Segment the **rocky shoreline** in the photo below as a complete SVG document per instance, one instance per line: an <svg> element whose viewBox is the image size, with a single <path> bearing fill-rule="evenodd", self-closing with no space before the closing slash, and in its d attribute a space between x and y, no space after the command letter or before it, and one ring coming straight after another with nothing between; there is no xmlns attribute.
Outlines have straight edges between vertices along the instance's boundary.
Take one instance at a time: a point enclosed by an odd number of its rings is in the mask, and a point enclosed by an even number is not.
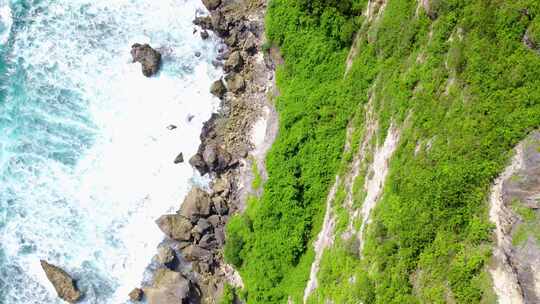
<svg viewBox="0 0 540 304"><path fill-rule="evenodd" d="M211 14L197 15L193 23L195 28L193 33L203 39L210 38L209 30L214 33L224 42L213 65L224 67L225 76L212 84L208 91L221 100L219 110L204 124L200 137L201 143L196 154L188 162L202 175L209 175L212 181L208 189L192 188L176 213L163 215L155 221L166 237L158 247L157 252L149 267L153 277L148 281L142 282L142 286L134 289L127 295L132 302L145 301L150 304L217 303L221 299L226 284L236 287L242 287L242 280L238 273L224 261L223 252L226 236L225 227L230 216L243 211L248 196L260 194L261 189L252 189L252 181L257 173L265 180L264 158L278 132L277 114L270 100L277 95L274 73L276 65L282 62L274 48L264 49L264 18L267 0L201 0ZM77 302L85 296L77 289L76 282L62 269L42 260L42 267L61 298L71 303ZM150 77L157 73L161 63L161 54L148 45L134 44L131 51L133 62L141 62L143 76ZM185 161L182 153L174 160L175 164ZM252 168L260 168L260 172L255 173Z"/></svg>
<svg viewBox="0 0 540 304"><path fill-rule="evenodd" d="M275 61L263 52L264 32L264 14L266 10L266 1L218 0L202 0L210 12L208 16L197 16L193 22L197 26L196 33L203 39L208 39L210 30L223 40L226 47L220 49L220 53L213 64L221 66L226 74L208 89L221 100L220 109L204 125L200 136L201 142L197 153L188 162L203 175L208 174L213 178L208 191L194 187L187 196L176 214L163 215L156 222L167 237L159 247L154 262L155 268L153 279L140 289L134 289L130 296L134 302L145 298L149 304L170 303L217 303L222 296L225 284L242 287L242 279L223 259L223 247L225 243L225 226L230 216L244 209L247 193L255 190L247 186L252 174L251 166L253 161L263 169L264 156L277 133L277 115L267 98L275 94L274 75ZM254 138L255 124L261 121L264 129L264 141L259 143Z"/></svg>

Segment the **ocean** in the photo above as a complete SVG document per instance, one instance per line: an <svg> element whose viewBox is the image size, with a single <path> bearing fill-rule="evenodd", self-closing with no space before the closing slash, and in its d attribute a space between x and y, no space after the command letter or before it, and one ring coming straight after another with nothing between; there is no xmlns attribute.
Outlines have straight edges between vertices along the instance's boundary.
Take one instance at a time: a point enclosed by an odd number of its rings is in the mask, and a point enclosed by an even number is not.
<svg viewBox="0 0 540 304"><path fill-rule="evenodd" d="M191 24L196 14L206 10L198 0L0 0L0 304L61 303L39 264L40 258L61 266L75 277L86 296L82 303L125 303L129 292L149 274L145 271L163 236L154 222L161 214L175 211L192 184L205 183L205 179L197 175L186 161L197 151L202 125L217 108L219 101L209 94L209 85L223 73L210 64L217 54L218 40L213 35L204 42ZM131 63L130 48L134 42L149 43L163 53L163 70L155 77L147 78L142 75L140 64ZM186 163L176 165L172 162L181 151ZM178 127L173 130L167 129L170 124Z"/></svg>

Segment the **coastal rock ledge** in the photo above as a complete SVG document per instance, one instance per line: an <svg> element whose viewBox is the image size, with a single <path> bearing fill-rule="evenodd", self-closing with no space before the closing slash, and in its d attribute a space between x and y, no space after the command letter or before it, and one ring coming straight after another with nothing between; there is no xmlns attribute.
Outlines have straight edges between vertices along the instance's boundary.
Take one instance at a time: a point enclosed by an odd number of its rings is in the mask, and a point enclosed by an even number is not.
<svg viewBox="0 0 540 304"><path fill-rule="evenodd" d="M73 278L62 269L43 260L41 260L41 265L46 274L47 278L53 285L59 297L65 301L69 303L75 303L81 299L82 295L76 286Z"/></svg>
<svg viewBox="0 0 540 304"><path fill-rule="evenodd" d="M161 61L161 55L158 51L154 50L151 46L147 44L142 44L136 43L132 46L131 53L133 59L133 63L140 62L142 66L142 72L144 76L149 77L155 75L158 71L160 67Z"/></svg>

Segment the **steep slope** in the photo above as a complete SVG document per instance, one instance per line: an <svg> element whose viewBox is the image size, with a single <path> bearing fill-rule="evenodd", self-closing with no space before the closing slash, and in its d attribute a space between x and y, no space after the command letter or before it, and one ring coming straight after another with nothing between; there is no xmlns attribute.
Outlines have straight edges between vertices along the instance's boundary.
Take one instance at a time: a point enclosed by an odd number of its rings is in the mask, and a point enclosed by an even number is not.
<svg viewBox="0 0 540 304"><path fill-rule="evenodd" d="M281 49L286 64L277 73L277 83L281 93L275 103L281 119L279 134L267 158L268 176L262 195L251 202L244 215L237 218L227 234L240 241L235 263L245 282L243 297L251 303L492 303L498 298L489 272L494 238L488 214L490 185L503 169L515 145L540 124L540 57L537 50L539 43L540 2L530 0L510 1L460 0L438 1L391 0L385 1L323 1L275 0L270 2L266 24L269 39Z"/></svg>

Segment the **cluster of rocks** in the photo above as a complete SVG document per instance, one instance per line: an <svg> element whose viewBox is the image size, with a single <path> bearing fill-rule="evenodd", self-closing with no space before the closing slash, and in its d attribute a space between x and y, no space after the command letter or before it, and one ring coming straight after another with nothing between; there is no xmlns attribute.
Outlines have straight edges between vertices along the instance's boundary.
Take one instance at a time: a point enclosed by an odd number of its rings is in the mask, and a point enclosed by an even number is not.
<svg viewBox="0 0 540 304"><path fill-rule="evenodd" d="M153 279L141 288L134 289L129 296L134 302L144 298L149 304L174 303L217 303L222 293L225 282L237 281L234 271L223 260L223 247L225 243L225 226L229 217L240 209L239 170L244 159L252 148L248 131L256 119L256 114L261 102L266 100L265 88L269 80L268 73L272 68L260 63L258 50L262 42L265 1L250 1L256 8L249 12L244 2L236 0L224 2L220 0L202 0L210 12L209 16L197 16L193 22L198 28L194 33L199 32L201 39L208 39L211 30L226 43L213 63L218 66L222 66L226 75L212 84L209 91L221 100L220 111L212 115L204 125L200 135L201 143L197 152L188 162L203 175L209 174L214 178L209 191L198 188L192 189L176 213L163 215L155 222L166 236L154 260L157 265ZM249 20L245 16L254 12L259 14ZM178 155L175 163L183 162L183 155Z"/></svg>
<svg viewBox="0 0 540 304"><path fill-rule="evenodd" d="M195 17L194 24L201 28L201 37L210 30L222 38L227 48L220 49L220 53L214 62L215 65L222 66L226 74L224 78L216 80L210 88L210 92L222 101L220 112L212 116L210 120L205 123L201 136L201 144L196 155L190 159L190 164L202 174L210 173L221 174L238 165L238 160L246 156L247 152L251 147L249 142L245 137L237 134L239 130L245 132L248 128L245 117L250 116L249 93L247 89L247 84L252 85L254 56L258 53L259 44L262 39L262 26L260 21L251 21L246 18L246 12L239 6L228 5L222 4L220 0L203 0L211 15Z"/></svg>
<svg viewBox="0 0 540 304"><path fill-rule="evenodd" d="M204 298L215 298L215 295L221 293L222 285L218 281L223 281L226 274L222 267L222 256L221 249L225 241L225 224L231 211L234 207L229 204L233 190L228 178L224 176L214 181L211 194L196 187L189 192L177 213L163 215L156 222L167 238L159 247L155 260L158 265L151 284L142 288L136 288L128 295L132 301L141 301L144 297L149 304L212 303Z"/></svg>

